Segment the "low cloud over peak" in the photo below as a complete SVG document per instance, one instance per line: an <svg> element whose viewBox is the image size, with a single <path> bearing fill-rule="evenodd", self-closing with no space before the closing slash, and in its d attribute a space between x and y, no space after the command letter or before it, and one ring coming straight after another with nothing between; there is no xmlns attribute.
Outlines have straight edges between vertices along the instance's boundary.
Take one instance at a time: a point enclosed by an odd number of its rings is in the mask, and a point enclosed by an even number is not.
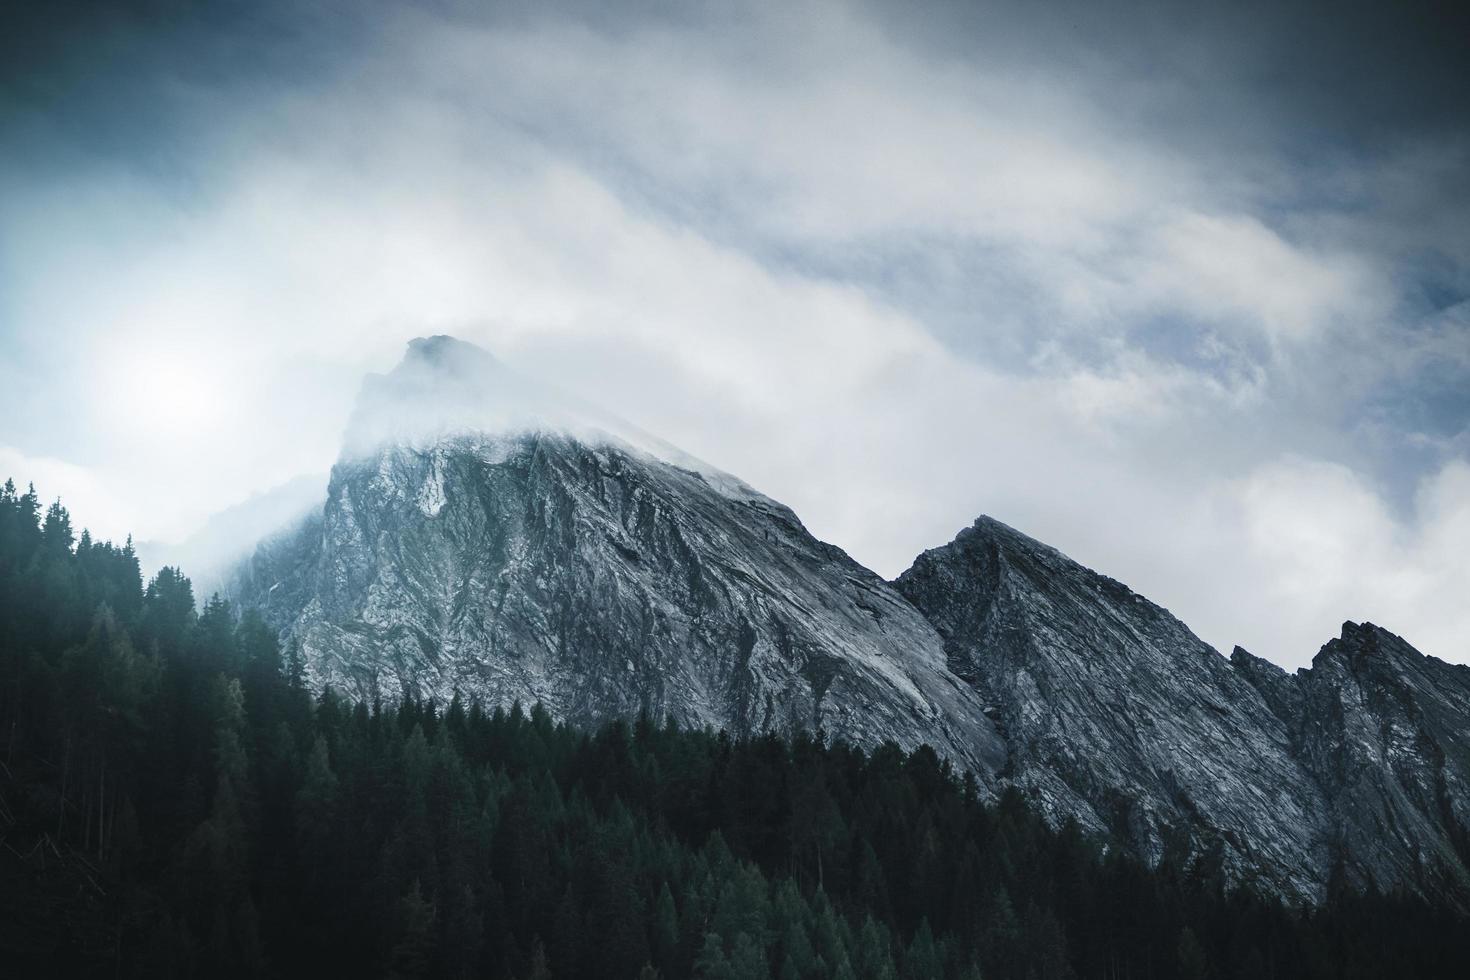
<svg viewBox="0 0 1470 980"><path fill-rule="evenodd" d="M920 4L898 19L886 5L807 2L665 13L574 4L500 9L360 4L200 8L165 18L107 11L28 13L0 97L0 378L15 407L0 438L2 458L76 500L79 519L176 538L214 512L336 457L362 375L392 368L407 338L446 332L479 344L744 478L797 510L813 530L890 576L985 511L1155 597L1225 650L1236 642L1285 664L1304 664L1342 620L1372 618L1441 658L1470 660L1470 561L1463 507L1470 421L1470 133L1463 121L1467 77L1449 22L1349 5L1326 13L1301 4L1179 13L1144 5Z"/></svg>

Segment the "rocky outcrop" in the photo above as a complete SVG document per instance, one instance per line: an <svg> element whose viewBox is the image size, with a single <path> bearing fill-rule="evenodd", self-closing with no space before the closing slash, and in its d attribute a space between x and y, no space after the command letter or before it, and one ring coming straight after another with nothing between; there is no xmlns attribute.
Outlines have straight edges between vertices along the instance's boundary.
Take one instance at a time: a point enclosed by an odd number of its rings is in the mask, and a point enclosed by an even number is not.
<svg viewBox="0 0 1470 980"><path fill-rule="evenodd" d="M1120 838L1150 859L1170 851L1198 860L1219 860L1231 877L1299 900L1319 901L1334 884L1407 890L1464 904L1470 897L1470 847L1470 669L1426 657L1381 627L1348 623L1305 670L1292 674L1237 647L1227 661L1163 608L999 522L983 517L949 544L924 554L894 584L943 635L950 667L979 691L1009 748L1002 777L1024 788L1050 814Z"/></svg>
<svg viewBox="0 0 1470 980"><path fill-rule="evenodd" d="M1003 776L1019 785L1055 818L1073 817L1090 830L1115 835L1152 860L1175 848L1177 856L1221 862L1232 877L1300 898L1318 897L1325 887L1329 866L1323 793L1292 752L1288 727L1250 682L1171 614L1130 590L993 519L982 518L947 545L924 553L895 585L940 630L951 669L972 684L987 703L1009 749Z"/></svg>
<svg viewBox="0 0 1470 980"><path fill-rule="evenodd" d="M1232 658L1263 692L1290 730L1294 752L1324 791L1335 864L1333 871L1353 887L1402 888L1432 895L1470 896L1470 838L1470 669L1422 655L1401 638L1373 624L1347 622L1340 636L1323 646L1310 667L1291 676L1238 649Z"/></svg>

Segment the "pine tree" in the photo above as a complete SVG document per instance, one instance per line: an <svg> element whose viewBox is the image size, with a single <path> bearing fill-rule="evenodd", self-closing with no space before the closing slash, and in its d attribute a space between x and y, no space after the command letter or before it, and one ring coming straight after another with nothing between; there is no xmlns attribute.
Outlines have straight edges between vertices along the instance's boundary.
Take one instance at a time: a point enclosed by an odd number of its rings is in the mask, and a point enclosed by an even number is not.
<svg viewBox="0 0 1470 980"><path fill-rule="evenodd" d="M1186 925L1180 932L1177 947L1178 976L1183 980L1205 980L1210 974L1208 955L1200 943L1193 929Z"/></svg>
<svg viewBox="0 0 1470 980"><path fill-rule="evenodd" d="M166 566L160 570L149 584L143 599L143 634L164 656L175 658L184 648L185 642L196 618L191 583L178 569Z"/></svg>
<svg viewBox="0 0 1470 980"><path fill-rule="evenodd" d="M390 950L387 976L393 980L409 980L428 976L435 944L434 939L435 909L424 897L419 881L414 881L410 890L399 902L394 942Z"/></svg>
<svg viewBox="0 0 1470 980"><path fill-rule="evenodd" d="M756 940L746 933L741 933L736 937L729 961L729 975L735 980L769 980L770 972L764 952Z"/></svg>
<svg viewBox="0 0 1470 980"><path fill-rule="evenodd" d="M68 511L57 500L48 507L42 526L41 538L43 548L52 555L69 554L75 542L75 538Z"/></svg>
<svg viewBox="0 0 1470 980"><path fill-rule="evenodd" d="M943 980L944 972L942 958L934 940L933 934L926 916L921 922L904 956L903 969L904 980Z"/></svg>
<svg viewBox="0 0 1470 980"><path fill-rule="evenodd" d="M725 952L723 939L716 933L710 932L705 934L703 945L695 961L693 975L701 980L735 980Z"/></svg>
<svg viewBox="0 0 1470 980"><path fill-rule="evenodd" d="M676 907L668 884L665 880L660 885L658 897L655 903L653 934L653 953L657 966L663 975L669 977L676 976L679 959L679 920Z"/></svg>

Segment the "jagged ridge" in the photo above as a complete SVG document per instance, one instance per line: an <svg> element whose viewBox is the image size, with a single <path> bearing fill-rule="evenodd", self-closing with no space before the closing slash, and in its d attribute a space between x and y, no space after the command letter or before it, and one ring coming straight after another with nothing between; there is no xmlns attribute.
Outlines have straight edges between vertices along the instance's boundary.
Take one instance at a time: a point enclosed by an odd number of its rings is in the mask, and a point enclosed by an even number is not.
<svg viewBox="0 0 1470 980"><path fill-rule="evenodd" d="M1153 860L1173 844L1196 856L1219 859L1238 880L1256 879L1285 894L1309 898L1320 894L1328 874L1321 797L1312 779L1292 756L1284 724L1228 662L1161 607L993 519L982 517L947 546L924 553L895 583L943 635L950 664L993 705L1010 751L1005 773L1057 817L1073 816L1091 830L1118 835Z"/></svg>
<svg viewBox="0 0 1470 980"><path fill-rule="evenodd" d="M1291 733L1293 750L1325 792L1336 872L1356 887L1404 887L1431 895L1470 896L1470 840L1465 829L1470 826L1470 669L1423 655L1398 636L1371 623L1346 622L1339 638L1326 643L1309 668L1290 674L1236 647L1231 660L1258 688Z"/></svg>
<svg viewBox="0 0 1470 980"><path fill-rule="evenodd" d="M1470 671L1431 660L1376 626L1347 627L1308 670L1293 676L1238 649L1227 661L1163 608L997 521L983 517L948 545L925 553L892 585L808 533L790 510L728 475L578 400L515 375L479 349L444 337L415 341L399 369L366 383L321 513L262 545L232 580L234 597L257 608L305 654L311 681L367 697L408 691L446 699L456 690L494 704L541 702L557 717L585 724L642 712L741 733L815 727L863 746L930 744L993 790L1008 783L1024 788L1056 822L1070 817L1154 860L1169 852L1218 865L1231 877L1298 901L1320 901L1334 880L1465 898Z"/></svg>
<svg viewBox="0 0 1470 980"><path fill-rule="evenodd" d="M1151 858L1175 846L1200 859L1219 860L1236 880L1257 882L1283 895L1317 902L1336 880L1360 887L1401 888L1464 903L1470 896L1465 828L1470 797L1470 670L1426 657L1386 630L1351 624L1319 653L1312 668L1292 675L1238 648L1227 661L1163 608L997 521L983 517L948 545L925 553L895 583L944 636L949 662L991 705L1010 754L1003 775L1029 790L1049 812L1119 836Z"/></svg>

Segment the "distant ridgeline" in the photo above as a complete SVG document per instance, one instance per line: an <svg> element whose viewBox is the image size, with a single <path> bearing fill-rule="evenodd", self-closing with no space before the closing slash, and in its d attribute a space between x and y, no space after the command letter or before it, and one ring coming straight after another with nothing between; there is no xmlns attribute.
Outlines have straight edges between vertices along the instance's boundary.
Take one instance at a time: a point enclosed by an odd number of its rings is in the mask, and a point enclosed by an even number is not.
<svg viewBox="0 0 1470 980"><path fill-rule="evenodd" d="M1418 898L1334 889L1323 907L1304 913L1248 891L1227 891L1207 863L1185 866L1168 853L1151 869L1069 824L1054 830L1013 791L985 804L971 776L952 771L932 750L881 745L869 753L807 736L738 738L633 719L579 732L536 709L486 712L475 702L352 703L328 690L313 698L302 682L302 665L261 621L214 598L197 615L189 579L167 568L143 589L133 549L75 536L67 512L7 483L0 502L0 967L7 975L238 976L885 978L1470 976L1470 921Z"/></svg>

